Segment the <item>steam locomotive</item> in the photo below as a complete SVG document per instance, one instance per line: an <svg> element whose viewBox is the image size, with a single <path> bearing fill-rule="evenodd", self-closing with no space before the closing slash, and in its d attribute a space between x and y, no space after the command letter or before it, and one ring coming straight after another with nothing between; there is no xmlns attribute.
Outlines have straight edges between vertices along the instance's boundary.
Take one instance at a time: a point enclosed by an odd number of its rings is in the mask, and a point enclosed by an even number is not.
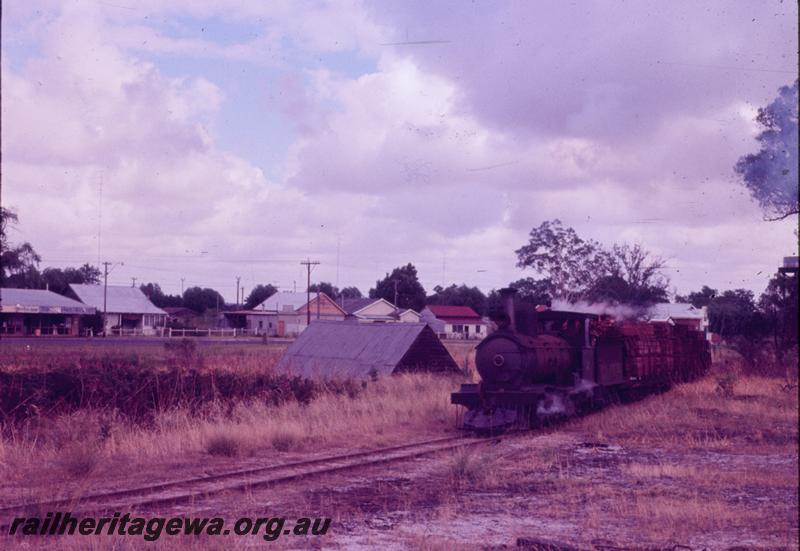
<svg viewBox="0 0 800 551"><path fill-rule="evenodd" d="M475 364L482 381L477 384L462 384L460 390L451 394L451 403L466 407L462 428L480 431L497 431L511 427L528 428L547 420L601 407L610 400L623 399L667 388L674 382L691 380L705 372L711 364L710 349L703 333L685 325L630 321L618 322L590 313L545 310L538 311L530 305L516 304L514 289L502 289L503 311L499 330L488 336L477 346Z"/></svg>

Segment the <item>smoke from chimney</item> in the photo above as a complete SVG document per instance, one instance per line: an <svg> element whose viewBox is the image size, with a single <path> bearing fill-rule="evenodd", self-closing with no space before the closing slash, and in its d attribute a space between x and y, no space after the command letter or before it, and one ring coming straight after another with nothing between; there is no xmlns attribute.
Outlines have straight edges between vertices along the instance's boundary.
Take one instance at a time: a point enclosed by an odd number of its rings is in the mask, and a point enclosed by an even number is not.
<svg viewBox="0 0 800 551"><path fill-rule="evenodd" d="M635 320L644 317L648 310L646 306L638 306L622 304L616 304L603 302L591 303L580 301L573 303L560 300L554 300L551 306L552 310L561 311L586 313L609 316L613 318L617 321L630 320Z"/></svg>

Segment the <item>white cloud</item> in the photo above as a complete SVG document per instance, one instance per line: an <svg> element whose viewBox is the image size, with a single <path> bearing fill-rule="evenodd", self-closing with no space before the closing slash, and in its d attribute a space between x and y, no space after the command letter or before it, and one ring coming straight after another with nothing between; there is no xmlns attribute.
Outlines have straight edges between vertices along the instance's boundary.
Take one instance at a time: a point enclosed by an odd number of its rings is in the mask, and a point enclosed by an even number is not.
<svg viewBox="0 0 800 551"><path fill-rule="evenodd" d="M315 276L333 281L338 256L341 282L366 288L395 265L415 262L428 289L445 279L490 288L521 277L512 257L532 226L555 217L575 226L582 235L605 241L638 241L671 261L673 282L682 292L701 284L761 287L794 238L787 224L767 224L731 173L736 158L755 147L753 113L783 75L760 73L708 79L698 67L675 69L655 61L680 59L689 43L703 64L732 63L731 54L750 46L746 39L717 23L698 29L654 28L667 14L627 13L643 19L644 31L583 13L565 35L559 7L455 10L450 20L420 9L407 18L366 11L359 2L309 4L248 2L229 5L198 1L179 3L142 2L132 11L83 2L52 6L45 14L11 12L24 23L9 40L28 40L38 45L26 63L3 64L4 201L19 209L26 237L54 263L93 261L101 228L103 256L129 261L115 276L160 279L174 292L180 275L203 285L226 285L241 270L248 285L268 281L287 285L302 278L299 259L311 254L324 261ZM286 153L286 178L270 181L259 166L214 140L224 106L238 99L196 65L182 76L167 76L152 53L213 63L245 62L287 69L269 94L282 96L272 103L296 124L296 138ZM186 17L258 27L259 32L220 42L186 31ZM332 53L371 58L376 69L353 79L317 61ZM780 51L782 43L760 30L756 38L766 52ZM402 40L448 39L443 45L380 46ZM738 29L744 24L736 12L730 19ZM776 24L773 35L784 36L784 24Z"/></svg>

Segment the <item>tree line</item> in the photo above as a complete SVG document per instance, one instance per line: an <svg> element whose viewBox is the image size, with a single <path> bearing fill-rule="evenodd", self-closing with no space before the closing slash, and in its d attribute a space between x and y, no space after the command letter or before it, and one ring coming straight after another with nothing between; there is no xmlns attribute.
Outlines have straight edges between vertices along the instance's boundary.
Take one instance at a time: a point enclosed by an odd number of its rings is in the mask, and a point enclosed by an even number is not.
<svg viewBox="0 0 800 551"><path fill-rule="evenodd" d="M526 277L509 282L507 286L516 289L520 302L551 306L555 301L622 304L644 307L668 300L669 277L664 273L665 261L638 244L614 244L606 248L595 240L582 238L575 230L556 219L544 222L530 231L527 242L516 250L518 268L535 270L540 277ZM756 337L794 330L797 317L797 278L782 279L775 276L757 301L752 291L744 289L718 291L707 286L683 296L676 296L675 301L692 303L695 307L707 307L711 331L725 337ZM384 274L368 292L370 298L382 298L403 309L410 308L420 312L427 304L469 306L480 315L487 316L501 309L498 290L493 290L486 294L477 287L464 284L436 285L429 295L421 283L415 266L409 263ZM1 285L11 287L48 289L66 295L70 284L99 284L101 275L100 269L87 263L77 268L37 268L41 259L29 242L13 245L7 242L7 226L19 222L16 213L3 208L0 212L2 248ZM165 294L157 282L140 284L140 289L158 307L186 307L198 313L232 308L215 289L196 286L187 288L182 294ZM361 291L355 286L339 288L327 281L311 284L311 293L321 292L336 300L362 297ZM242 307L253 309L279 290L273 284L258 284L251 290ZM786 319L795 319L794 327L780 322Z"/></svg>

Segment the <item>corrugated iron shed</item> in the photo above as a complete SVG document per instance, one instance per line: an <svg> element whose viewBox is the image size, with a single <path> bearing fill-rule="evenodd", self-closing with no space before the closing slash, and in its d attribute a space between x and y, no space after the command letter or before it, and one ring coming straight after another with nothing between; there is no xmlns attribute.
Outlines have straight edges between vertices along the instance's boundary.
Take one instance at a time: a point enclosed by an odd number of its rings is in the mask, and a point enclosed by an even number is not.
<svg viewBox="0 0 800 551"><path fill-rule="evenodd" d="M288 347L276 368L308 377L325 378L361 378L409 371L458 372L458 366L434 332L425 323L369 323L326 321L315 321Z"/></svg>

